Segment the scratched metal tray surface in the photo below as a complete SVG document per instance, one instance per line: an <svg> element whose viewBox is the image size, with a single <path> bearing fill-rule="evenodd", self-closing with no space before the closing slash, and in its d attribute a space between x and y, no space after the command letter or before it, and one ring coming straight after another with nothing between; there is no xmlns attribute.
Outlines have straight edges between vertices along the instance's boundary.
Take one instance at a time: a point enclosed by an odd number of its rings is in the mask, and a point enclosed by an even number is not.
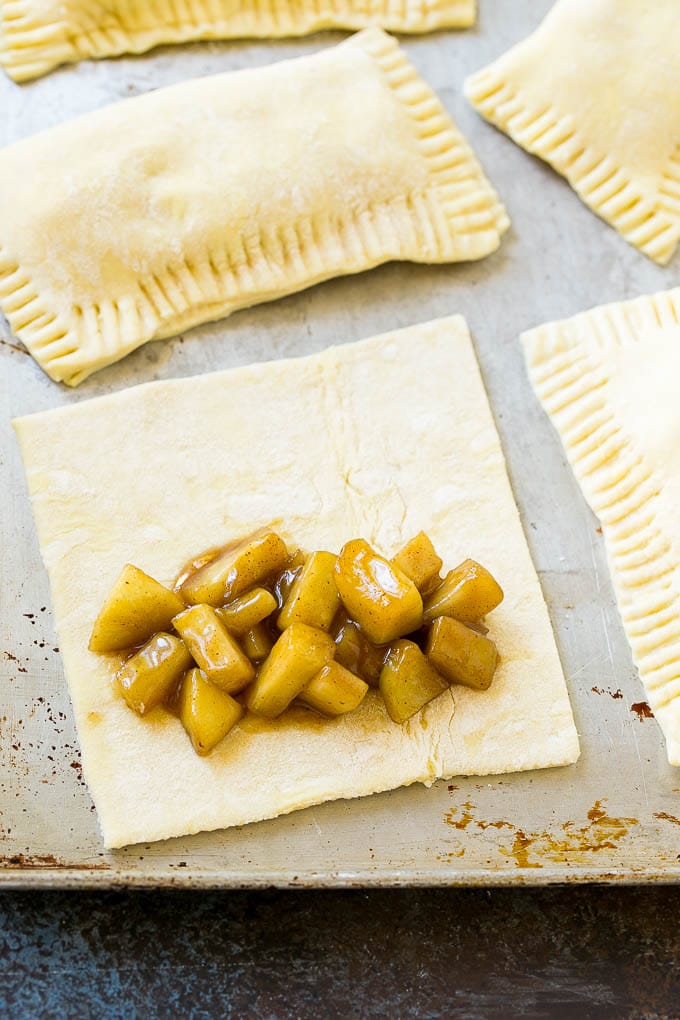
<svg viewBox="0 0 680 1020"><path fill-rule="evenodd" d="M48 380L0 323L0 884L7 886L175 885L179 886L497 884L579 881L675 881L680 879L680 772L668 765L659 728L648 713L617 613L599 530L566 465L559 443L531 394L517 336L529 326L597 304L672 286L678 281L678 258L665 271L648 262L587 210L560 178L477 118L462 97L462 79L533 29L551 5L549 0L482 0L477 29L403 40L406 49L471 141L508 207L514 225L497 254L479 263L440 267L390 265L358 277L338 280L143 349L72 391ZM360 800L338 802L243 828L107 853L102 850L94 809L83 781L78 744L54 629L47 578L41 562L10 417L76 402L147 380L185 376L277 357L292 357L453 312L463 312L470 323L529 542L550 610L582 744L582 757L574 767L495 778L458 778L427 788L417 786ZM211 72L259 65L332 45L343 36L325 34L303 40L250 44L212 44L160 50L138 58L82 64L21 87L0 79L0 144L6 144L109 102Z"/></svg>

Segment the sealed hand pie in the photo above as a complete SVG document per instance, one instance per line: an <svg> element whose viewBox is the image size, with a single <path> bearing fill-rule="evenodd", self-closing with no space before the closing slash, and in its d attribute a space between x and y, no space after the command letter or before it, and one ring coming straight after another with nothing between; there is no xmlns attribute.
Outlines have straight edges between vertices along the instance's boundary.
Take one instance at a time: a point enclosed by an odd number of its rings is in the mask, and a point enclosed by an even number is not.
<svg viewBox="0 0 680 1020"><path fill-rule="evenodd" d="M330 28L360 29L370 25L401 33L419 33L445 27L467 27L475 22L476 0L407 0L404 4L394 5L385 0L325 0L276 0L276 4L261 4L253 0L241 0L237 3L220 0L196 0L178 5L168 0L99 0L95 5L89 0L0 0L0 63L17 82L44 74L59 64L144 51L161 44L214 39L295 36Z"/></svg>
<svg viewBox="0 0 680 1020"><path fill-rule="evenodd" d="M547 324L523 335L531 382L557 429L589 503L601 521L622 619L650 704L664 734L670 763L680 766L680 405L677 398L680 375L680 289L597 308L565 321Z"/></svg>
<svg viewBox="0 0 680 1020"><path fill-rule="evenodd" d="M473 75L466 83L466 95L479 112L529 152L540 156L564 176L590 208L614 227L631 243L660 264L669 262L680 236L680 63L677 56L680 45L680 18L677 0L559 0L537 31L488 67Z"/></svg>
<svg viewBox="0 0 680 1020"><path fill-rule="evenodd" d="M391 259L439 263L482 258L497 248L508 218L472 153L439 102L390 37L374 28L312 57L192 81L122 102L0 151L0 305L15 332L51 378L75 384L149 340L165 337L240 308L293 292L333 276L364 270Z"/></svg>
<svg viewBox="0 0 680 1020"><path fill-rule="evenodd" d="M95 801L107 847L256 821L332 799L354 797L456 774L484 775L568 764L578 757L578 741L550 622L511 491L500 446L464 320L456 316L300 359L252 366L189 379L147 384L111 396L20 419L16 424L44 558L50 575L57 629L82 747L84 773ZM112 600L105 628L99 611L127 562L167 586L197 552L260 529L272 530L303 549L337 551L359 535L384 556L390 556L423 529L440 556L412 547L398 561L428 591L440 567L447 573L472 552L504 586L504 601L493 610L490 626L501 657L489 690L445 689L407 722L392 721L377 690L369 690L353 712L323 720L306 708L253 726L223 697L222 709L233 711L230 734L205 757L195 753L179 718L160 707L142 716L129 709L113 680L121 660L87 648L110 648ZM192 671L180 709L197 742L203 739L190 712L207 689ZM187 581L191 597L214 601L215 569ZM163 628L178 607L167 596L153 625ZM291 627L308 627L310 618L288 599ZM398 641L393 673L408 666L404 642ZM498 602L495 593L485 607L460 604L459 611L479 614ZM450 582L441 598L460 600L461 588ZM166 642L165 655L180 654L177 642ZM392 703L393 716L403 719L402 704ZM150 583L137 575L139 593ZM179 628L192 640L184 619Z"/></svg>

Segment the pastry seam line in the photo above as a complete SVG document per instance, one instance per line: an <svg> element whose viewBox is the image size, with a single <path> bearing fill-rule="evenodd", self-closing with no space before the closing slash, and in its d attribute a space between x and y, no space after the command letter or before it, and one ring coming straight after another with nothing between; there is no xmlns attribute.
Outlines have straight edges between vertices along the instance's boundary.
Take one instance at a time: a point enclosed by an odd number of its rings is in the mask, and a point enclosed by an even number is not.
<svg viewBox="0 0 680 1020"><path fill-rule="evenodd" d="M658 519L656 504L662 486L635 441L618 420L601 388L611 380L601 355L608 347L639 343L635 324L680 325L680 291L647 296L619 305L602 306L570 319L532 329L521 336L531 379L540 400L556 428L577 478L581 481L592 508L603 523L605 541L620 612L630 646L652 709L656 712L680 696L680 595L674 591L669 575L680 568ZM566 398L558 377L569 370L577 359L582 369L581 384ZM604 434L607 445L613 440L615 449L603 458L597 458L598 436ZM595 451L595 463L587 463L593 452L580 450L587 442ZM643 604L636 612L629 603L635 594ZM673 607L672 633L668 635L669 607ZM610 475L613 462L618 467L613 482ZM612 500L612 491L622 494ZM617 507L624 512L612 515ZM601 392L592 400L595 389Z"/></svg>
<svg viewBox="0 0 680 1020"><path fill-rule="evenodd" d="M615 229L630 243L662 266L670 260L680 239L680 141L674 148L657 185L655 202L642 194L633 174L606 155L597 155L581 136L572 113L561 113L551 102L541 109L523 98L522 90L513 88L505 77L492 69L483 69L466 79L464 89L465 95L476 110L487 120L506 133L521 148L545 161L564 177L589 208Z"/></svg>
<svg viewBox="0 0 680 1020"><path fill-rule="evenodd" d="M244 27L230 31L230 20L226 15L215 18L205 0L198 0L198 6L204 10L187 19L158 20L150 26L125 27L118 21L86 29L70 23L66 17L42 22L36 13L26 13L26 0L5 0L0 5L0 63L17 82L43 75L61 64L145 51L160 45L225 39L296 36L333 28L361 29L376 23L388 30L418 34L445 27L466 28L474 24L476 16L476 0L435 0L429 3L418 0L405 0L405 13L395 14L389 0L368 0L369 11L359 11L351 0L340 0L340 11L337 2L306 0L307 8L301 13L295 11L292 2L286 11L275 13L273 8L265 8L255 0L252 9L238 12L237 19ZM10 16L13 7L20 13Z"/></svg>

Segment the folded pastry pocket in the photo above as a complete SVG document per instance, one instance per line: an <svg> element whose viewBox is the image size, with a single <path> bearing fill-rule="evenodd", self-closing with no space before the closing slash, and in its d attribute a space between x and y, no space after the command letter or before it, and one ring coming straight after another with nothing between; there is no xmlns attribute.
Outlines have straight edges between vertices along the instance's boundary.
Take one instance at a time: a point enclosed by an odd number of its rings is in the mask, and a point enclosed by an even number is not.
<svg viewBox="0 0 680 1020"><path fill-rule="evenodd" d="M628 242L662 265L669 262L680 236L680 64L676 56L680 45L680 21L677 0L656 0L650 3L633 0L559 0L535 33L466 81L465 93L478 112L506 133L520 146L550 163L566 179L591 209L616 228Z"/></svg>
<svg viewBox="0 0 680 1020"><path fill-rule="evenodd" d="M297 36L324 29L361 29L371 25L402 33L421 33L444 27L463 28L474 24L477 0L410 0L397 4L382 0L281 0L272 5L251 0L192 0L178 4L168 0L100 0L95 5L89 0L4 0L0 5L0 63L17 82L43 75L59 64L145 51L157 45L232 38Z"/></svg>
<svg viewBox="0 0 680 1020"><path fill-rule="evenodd" d="M562 765L578 758L578 741L550 621L510 488L501 450L464 319L451 317L308 357L130 388L122 393L19 419L16 423L43 555L49 573L59 641L82 748L84 773L95 801L107 847L255 821L333 799L354 797L456 774L484 775ZM276 624L283 633L275 648L261 620L273 610L266 574L285 565L286 546L312 555L292 562ZM174 714L160 703L193 656L199 668L189 670ZM262 537L196 564L196 554L254 534ZM387 614L374 615L370 593L377 583L388 591ZM151 631L160 632L121 669L120 646L142 643ZM342 606L360 625L334 625ZM418 626L434 617L427 648ZM368 587L353 583L363 569L374 574ZM395 642L385 677L384 642ZM487 612L489 633L471 628ZM297 695L306 703L290 712L282 710Z"/></svg>
<svg viewBox="0 0 680 1020"><path fill-rule="evenodd" d="M680 766L680 404L677 397L680 374L680 289L601 307L564 321L548 324L523 334L531 381L559 433L572 466L591 506L600 519L623 623L650 705L664 734L670 763Z"/></svg>
<svg viewBox="0 0 680 1020"><path fill-rule="evenodd" d="M361 271L391 259L441 263L480 258L495 250L509 221L469 146L393 39L375 28L311 57L195 80L117 104L0 151L0 305L16 334L52 378L74 384L146 342L338 275Z"/></svg>

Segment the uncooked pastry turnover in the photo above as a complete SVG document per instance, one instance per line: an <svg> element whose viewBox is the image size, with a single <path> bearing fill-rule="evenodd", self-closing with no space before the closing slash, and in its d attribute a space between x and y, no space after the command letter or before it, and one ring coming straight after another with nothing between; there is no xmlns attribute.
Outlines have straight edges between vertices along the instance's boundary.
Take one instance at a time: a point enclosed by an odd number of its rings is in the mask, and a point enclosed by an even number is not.
<svg viewBox="0 0 680 1020"><path fill-rule="evenodd" d="M289 293L336 275L361 271L391 259L442 262L482 258L497 248L508 218L469 147L439 102L390 36L372 28L316 55L261 68L198 79L119 103L0 151L0 305L14 331L51 378L75 384L149 340L164 337L241 308Z"/></svg>
<svg viewBox="0 0 680 1020"><path fill-rule="evenodd" d="M540 399L562 438L570 461L589 502L601 522L624 627L652 709L664 733L670 764L680 765L680 403L677 396L680 373L680 288L663 293L597 308L568 320L545 325L523 335L531 379Z"/></svg>
<svg viewBox="0 0 680 1020"><path fill-rule="evenodd" d="M228 38L297 36L324 29L340 28L359 29L372 25L403 33L421 33L444 27L468 27L475 22L476 0L408 0L395 4L387 0L275 0L266 4L253 0L154 0L48 0L0 0L0 63L17 82L44 74L59 64L130 53L139 53L161 44Z"/></svg>
<svg viewBox="0 0 680 1020"><path fill-rule="evenodd" d="M529 152L540 156L562 174L592 210L615 227L628 242L662 265L669 261L680 237L680 11L677 0L559 0L536 32L488 67L466 81L466 95L479 112Z"/></svg>
<svg viewBox="0 0 680 1020"><path fill-rule="evenodd" d="M50 576L57 629L83 753L83 765L108 847L251 822L337 798L349 798L456 774L484 775L567 764L578 757L578 740L547 611L511 491L499 442L463 318L451 317L301 359L261 364L189 379L146 384L109 396L16 421L43 556ZM337 551L346 540L362 535L388 555L421 529L426 529L449 568L470 554L484 562L505 587L506 599L493 615L493 632L502 661L490 691L448 690L402 727L390 720L374 691L357 711L335 720L319 720L306 710L273 724L240 724L207 759L196 755L178 720L162 708L142 720L128 709L111 682L116 659L95 655L86 648L93 621L121 566L129 560L167 584L195 552L269 524L303 547Z"/></svg>

